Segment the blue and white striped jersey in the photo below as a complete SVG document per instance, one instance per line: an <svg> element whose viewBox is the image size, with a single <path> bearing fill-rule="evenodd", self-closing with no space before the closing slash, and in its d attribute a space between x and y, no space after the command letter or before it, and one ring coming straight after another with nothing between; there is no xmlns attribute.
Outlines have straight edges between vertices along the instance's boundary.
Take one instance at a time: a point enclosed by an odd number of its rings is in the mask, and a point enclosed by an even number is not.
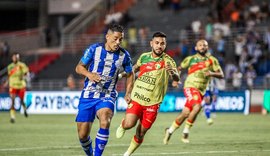
<svg viewBox="0 0 270 156"><path fill-rule="evenodd" d="M84 51L84 54L81 60L82 63L88 66L88 71L93 72L97 72L101 77L101 81L97 83L98 82L93 82L91 81L87 78L85 78L84 86L83 90L81 94L81 98L97 98L110 97L115 99L116 98L118 94L116 90L116 85L118 78L118 76L120 69L125 69L123 70L127 73L131 73L132 71L132 64L131 59L129 53L125 49L121 48L114 52L110 52L105 50L105 45L102 43L99 43L91 45Z"/></svg>

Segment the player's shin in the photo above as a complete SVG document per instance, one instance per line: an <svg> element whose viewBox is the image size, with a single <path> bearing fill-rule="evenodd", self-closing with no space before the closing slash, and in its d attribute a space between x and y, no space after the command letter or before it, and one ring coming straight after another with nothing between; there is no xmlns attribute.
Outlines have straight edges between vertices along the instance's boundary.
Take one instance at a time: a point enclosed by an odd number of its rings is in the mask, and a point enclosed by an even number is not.
<svg viewBox="0 0 270 156"><path fill-rule="evenodd" d="M185 143L189 143L189 138L188 140L190 128L193 126L193 121L189 120L187 120L184 128L183 131L182 141Z"/></svg>
<svg viewBox="0 0 270 156"><path fill-rule="evenodd" d="M172 134L173 132L179 128L182 123L181 123L176 120L175 120L172 124L168 130L168 132Z"/></svg>
<svg viewBox="0 0 270 156"><path fill-rule="evenodd" d="M136 134L132 139L130 145L128 149L124 154L124 156L129 156L142 144L143 140L139 140L136 136Z"/></svg>
<svg viewBox="0 0 270 156"><path fill-rule="evenodd" d="M92 143L92 141L89 135L88 138L85 140L80 140L80 145L81 143L82 148L86 154L88 156L92 156L93 154Z"/></svg>
<svg viewBox="0 0 270 156"><path fill-rule="evenodd" d="M163 140L163 144L167 145L170 139L173 132L180 127L181 123L180 123L176 120L175 120L170 127L171 128L166 128L165 131L165 135Z"/></svg>
<svg viewBox="0 0 270 156"><path fill-rule="evenodd" d="M10 119L11 123L14 123L15 121L16 115L15 117L16 112L15 109L10 109L10 115L11 121Z"/></svg>
<svg viewBox="0 0 270 156"><path fill-rule="evenodd" d="M101 156L104 150L109 138L109 129L106 129L100 128L97 134L95 142L95 154L93 155L97 156Z"/></svg>

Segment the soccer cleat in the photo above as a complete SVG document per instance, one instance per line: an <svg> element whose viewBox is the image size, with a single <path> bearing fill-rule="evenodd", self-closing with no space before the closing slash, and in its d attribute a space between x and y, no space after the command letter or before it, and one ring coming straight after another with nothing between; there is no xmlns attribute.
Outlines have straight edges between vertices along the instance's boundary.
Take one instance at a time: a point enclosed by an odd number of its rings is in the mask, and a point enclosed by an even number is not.
<svg viewBox="0 0 270 156"><path fill-rule="evenodd" d="M169 132L169 128L166 128L165 131L165 135L163 141L164 144L167 145L169 141L172 134L170 133Z"/></svg>
<svg viewBox="0 0 270 156"><path fill-rule="evenodd" d="M27 119L28 115L28 114L26 110L24 111L24 115Z"/></svg>
<svg viewBox="0 0 270 156"><path fill-rule="evenodd" d="M213 119L210 118L208 119L207 120L208 125L212 125L213 123Z"/></svg>
<svg viewBox="0 0 270 156"><path fill-rule="evenodd" d="M121 124L117 129L116 132L116 138L120 139L121 138L124 136L125 132L125 130L122 126Z"/></svg>
<svg viewBox="0 0 270 156"><path fill-rule="evenodd" d="M183 133L183 135L182 139L181 139L183 143L189 143L189 139L188 138L189 134L187 133Z"/></svg>
<svg viewBox="0 0 270 156"><path fill-rule="evenodd" d="M15 123L15 119L13 118L11 118L10 121L11 123Z"/></svg>
<svg viewBox="0 0 270 156"><path fill-rule="evenodd" d="M125 152L123 156L129 156L131 155L127 152Z"/></svg>

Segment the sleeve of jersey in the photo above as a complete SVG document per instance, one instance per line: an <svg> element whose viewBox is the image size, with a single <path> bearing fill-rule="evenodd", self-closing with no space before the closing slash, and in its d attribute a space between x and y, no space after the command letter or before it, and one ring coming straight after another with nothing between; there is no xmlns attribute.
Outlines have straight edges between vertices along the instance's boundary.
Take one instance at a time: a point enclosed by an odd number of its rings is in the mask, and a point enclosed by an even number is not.
<svg viewBox="0 0 270 156"><path fill-rule="evenodd" d="M80 61L85 65L89 64L93 57L94 53L94 47L92 46L88 47L84 52L84 54Z"/></svg>
<svg viewBox="0 0 270 156"><path fill-rule="evenodd" d="M28 73L29 71L29 69L26 64L23 63L22 66L23 64L22 68L23 67L22 69L24 74Z"/></svg>
<svg viewBox="0 0 270 156"><path fill-rule="evenodd" d="M221 68L217 59L213 57L211 57L213 64L213 71L217 71L222 69Z"/></svg>
<svg viewBox="0 0 270 156"><path fill-rule="evenodd" d="M130 55L127 53L126 52L123 64L124 71L127 73L131 73L132 71L132 63Z"/></svg>
<svg viewBox="0 0 270 156"><path fill-rule="evenodd" d="M176 69L177 68L176 65L175 61L170 57L168 57L166 61L167 62L169 62L171 64L172 68Z"/></svg>
<svg viewBox="0 0 270 156"><path fill-rule="evenodd" d="M182 67L180 68L188 68L191 57L190 55L189 57L187 57L182 61L180 66Z"/></svg>

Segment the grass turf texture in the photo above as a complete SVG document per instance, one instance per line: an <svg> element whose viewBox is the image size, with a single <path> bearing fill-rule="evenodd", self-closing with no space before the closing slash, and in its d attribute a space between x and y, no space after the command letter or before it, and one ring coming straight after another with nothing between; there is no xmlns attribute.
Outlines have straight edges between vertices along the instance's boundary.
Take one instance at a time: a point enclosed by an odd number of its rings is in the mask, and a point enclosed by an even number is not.
<svg viewBox="0 0 270 156"><path fill-rule="evenodd" d="M170 126L177 113L159 113L157 120L145 137L144 143L135 151L134 156L155 155L153 156L170 155L186 155L193 156L202 155L225 156L229 155L246 156L265 156L270 155L270 115L264 116L257 114L253 114L246 116L242 114L224 113L218 113L213 125L208 126L204 116L200 114L197 121L191 129L189 144L183 144L180 139L183 125L174 133L168 145L163 145L162 141L164 134L164 129ZM31 115L27 118L20 114L16 114L17 119L15 124L9 123L9 113L5 112L0 112L0 156L74 156L85 155L78 142L76 124L74 121L75 115ZM128 131L122 139L115 139L115 132L124 114L125 113L116 113L112 121L109 141L103 155L106 156L118 156L123 155L129 145L131 138L135 132L135 128ZM91 137L94 141L98 125L98 120L95 120L92 130Z"/></svg>

